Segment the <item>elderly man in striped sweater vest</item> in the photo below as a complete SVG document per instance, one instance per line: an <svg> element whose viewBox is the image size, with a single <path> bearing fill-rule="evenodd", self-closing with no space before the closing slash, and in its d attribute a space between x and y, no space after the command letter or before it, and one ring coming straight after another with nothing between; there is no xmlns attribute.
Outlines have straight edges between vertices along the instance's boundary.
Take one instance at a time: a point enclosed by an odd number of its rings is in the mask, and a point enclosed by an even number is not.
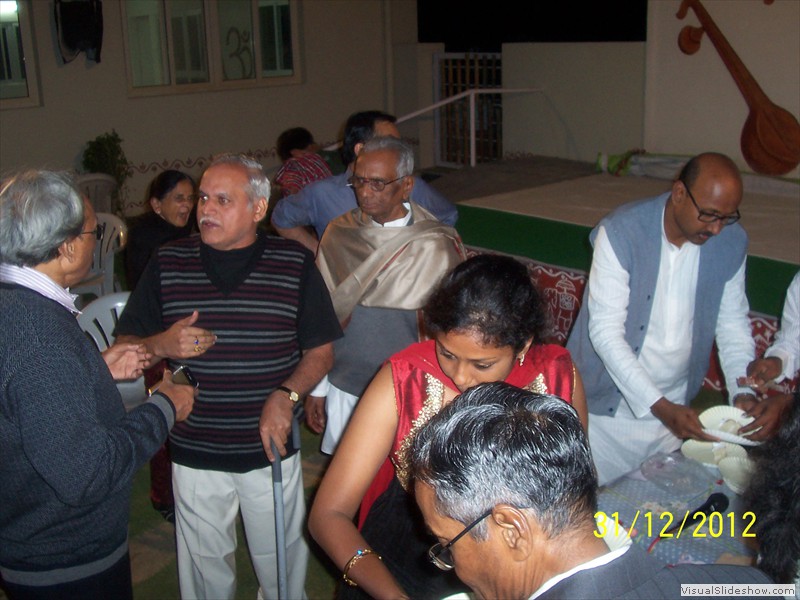
<svg viewBox="0 0 800 600"><path fill-rule="evenodd" d="M333 360L332 341L342 335L326 288L314 264L313 256L296 242L266 235L258 226L268 210L269 183L259 163L247 157L225 154L214 159L201 178L197 218L200 234L162 246L153 257L121 317L117 331L122 340L142 340L156 358L167 358L171 366L188 364L200 385L194 416L171 434L180 589L183 598L234 598L236 585L233 556L236 547L235 518L240 510L255 571L266 598L277 596L271 462L282 457L289 597L302 598L308 553L301 531L305 513L300 458L290 436L293 406L328 372ZM273 456L270 443L274 443L281 456Z"/></svg>

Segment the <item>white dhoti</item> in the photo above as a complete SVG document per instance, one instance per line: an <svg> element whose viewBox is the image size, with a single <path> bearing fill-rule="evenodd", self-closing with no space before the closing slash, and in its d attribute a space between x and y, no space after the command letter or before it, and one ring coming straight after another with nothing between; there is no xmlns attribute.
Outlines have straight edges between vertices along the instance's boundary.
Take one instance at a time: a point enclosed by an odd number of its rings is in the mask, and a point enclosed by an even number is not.
<svg viewBox="0 0 800 600"><path fill-rule="evenodd" d="M589 442L600 485L604 485L617 478L638 468L644 460L659 452L671 452L679 448L682 441L673 435L653 414L636 419L622 402L615 417L610 417L589 414Z"/></svg>

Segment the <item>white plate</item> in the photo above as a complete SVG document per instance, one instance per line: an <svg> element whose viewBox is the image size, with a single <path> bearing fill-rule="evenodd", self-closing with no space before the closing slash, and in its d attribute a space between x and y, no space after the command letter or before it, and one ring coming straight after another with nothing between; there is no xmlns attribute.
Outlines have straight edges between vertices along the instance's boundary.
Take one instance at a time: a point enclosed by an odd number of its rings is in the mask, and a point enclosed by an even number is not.
<svg viewBox="0 0 800 600"><path fill-rule="evenodd" d="M689 439L684 442L681 447L681 451L684 456L695 460L709 467L716 468L720 460L730 456L747 457L747 453L741 445L725 442L712 442Z"/></svg>
<svg viewBox="0 0 800 600"><path fill-rule="evenodd" d="M755 469L755 463L748 458L734 457L728 457L722 459L719 463L719 468L725 482L732 491L739 495L743 494L749 485L753 473Z"/></svg>
<svg viewBox="0 0 800 600"><path fill-rule="evenodd" d="M755 446L761 443L736 434L739 428L752 422L754 418L745 414L742 410L736 407L723 405L719 405L710 408L699 415L699 419L704 427L704 432L714 436L723 441L746 446Z"/></svg>

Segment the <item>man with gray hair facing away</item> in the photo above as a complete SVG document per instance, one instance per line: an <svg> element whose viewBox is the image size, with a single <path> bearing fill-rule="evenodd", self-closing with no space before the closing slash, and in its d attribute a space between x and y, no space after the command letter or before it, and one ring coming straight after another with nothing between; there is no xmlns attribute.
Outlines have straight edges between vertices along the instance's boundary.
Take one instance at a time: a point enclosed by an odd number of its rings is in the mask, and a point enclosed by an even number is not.
<svg viewBox="0 0 800 600"><path fill-rule="evenodd" d="M463 260L465 254L460 238L454 229L441 223L432 214L409 199L415 184L413 176L413 151L406 143L393 137L376 137L366 143L356 159L353 174L349 181L358 203L357 208L331 221L322 238L317 259L317 264L330 292L336 314L345 329L345 336L334 343L335 363L329 375L311 394L306 407L309 426L320 432L327 422L321 448L325 453L333 453L359 398L384 361L395 353L420 340L418 311L442 276Z"/></svg>
<svg viewBox="0 0 800 600"><path fill-rule="evenodd" d="M165 373L161 387L146 402L127 413L114 381L140 377L148 355L138 344L115 343L102 356L77 323L75 298L68 289L88 275L97 239L102 236L94 211L67 175L46 171L30 171L11 176L0 184L0 468L0 571L5 591L11 599L128 599L133 598L128 543L128 519L133 476L161 446L175 423L186 418L193 406L194 390L190 386L173 384L169 373Z"/></svg>
<svg viewBox="0 0 800 600"><path fill-rule="evenodd" d="M634 544L610 550L595 527L598 486L587 439L574 408L555 396L536 394L501 382L477 385L455 399L420 429L413 443L411 473L415 478L416 498L429 528L438 541L428 551L428 559L442 570L455 570L460 579L474 590L479 598L526 599L680 598L682 584L770 584L769 578L755 568L723 565L681 565L666 568Z"/></svg>

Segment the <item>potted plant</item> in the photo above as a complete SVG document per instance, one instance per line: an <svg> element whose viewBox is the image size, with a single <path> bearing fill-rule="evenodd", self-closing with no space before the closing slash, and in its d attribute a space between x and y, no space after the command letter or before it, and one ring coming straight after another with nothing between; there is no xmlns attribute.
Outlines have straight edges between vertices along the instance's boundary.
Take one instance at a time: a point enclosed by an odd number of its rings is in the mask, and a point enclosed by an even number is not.
<svg viewBox="0 0 800 600"><path fill-rule="evenodd" d="M81 165L86 173L104 173L113 177L117 184L117 190L114 196L114 210L119 216L123 216L124 208L123 199L126 195L125 181L130 177L129 169L131 165L127 159L121 145L122 140L114 129L109 133L105 133L88 142L84 151Z"/></svg>

